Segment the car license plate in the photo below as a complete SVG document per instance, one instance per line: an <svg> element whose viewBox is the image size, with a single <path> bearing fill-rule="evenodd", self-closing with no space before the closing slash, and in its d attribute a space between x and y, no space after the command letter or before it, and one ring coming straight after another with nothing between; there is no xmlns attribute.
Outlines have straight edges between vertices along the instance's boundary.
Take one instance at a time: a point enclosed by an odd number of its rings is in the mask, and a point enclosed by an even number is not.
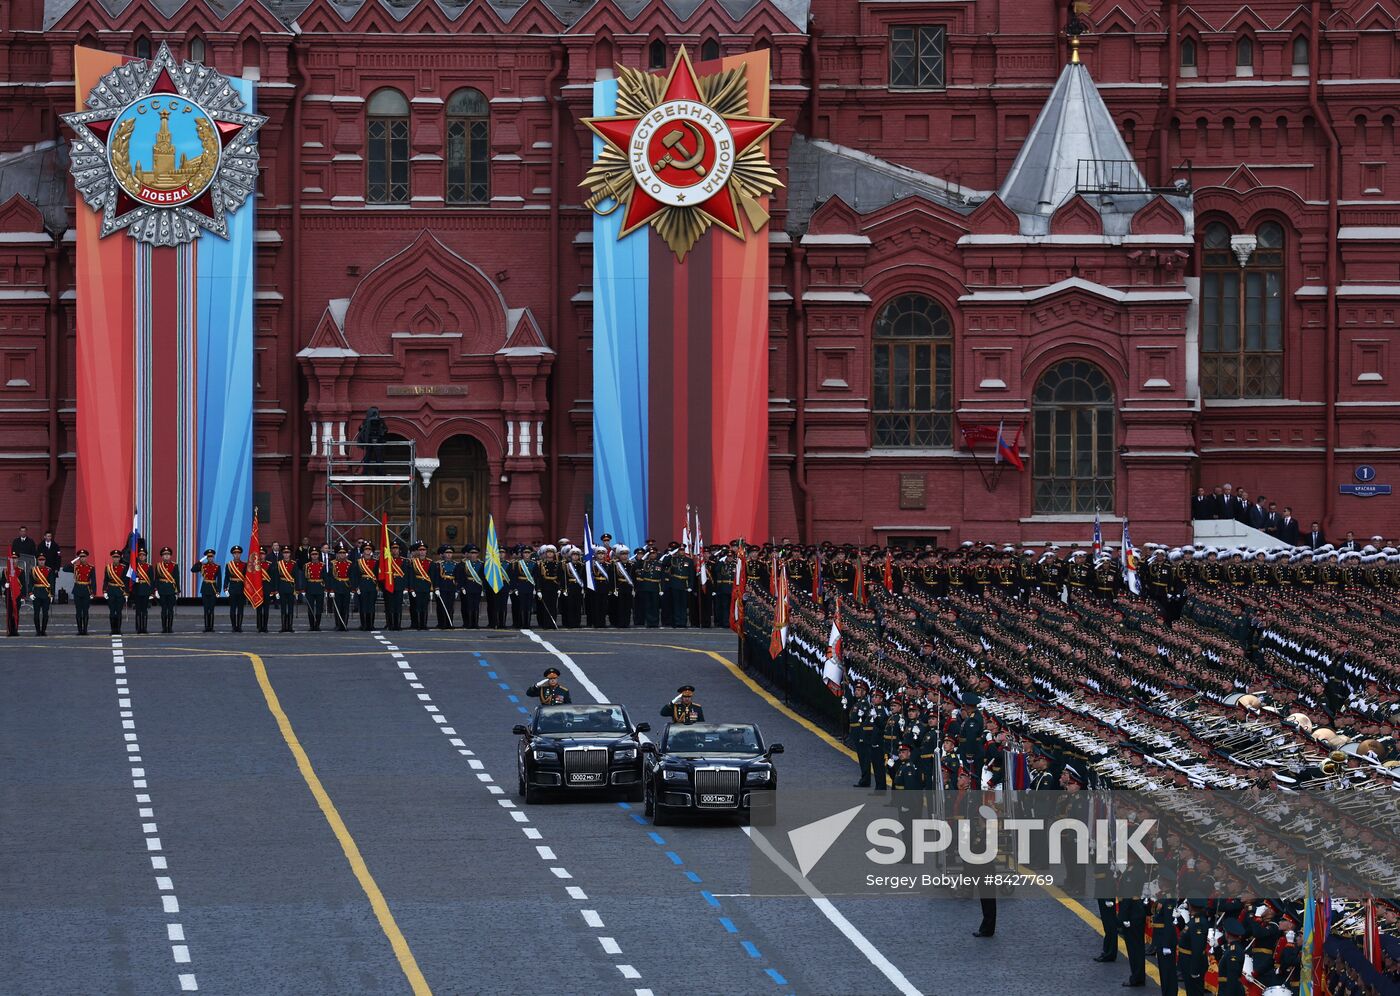
<svg viewBox="0 0 1400 996"><path fill-rule="evenodd" d="M701 794L701 805L734 805L735 801L734 795L730 794Z"/></svg>
<svg viewBox="0 0 1400 996"><path fill-rule="evenodd" d="M569 779L571 783L599 783L602 779L602 773L598 772L586 772L582 773L571 773Z"/></svg>

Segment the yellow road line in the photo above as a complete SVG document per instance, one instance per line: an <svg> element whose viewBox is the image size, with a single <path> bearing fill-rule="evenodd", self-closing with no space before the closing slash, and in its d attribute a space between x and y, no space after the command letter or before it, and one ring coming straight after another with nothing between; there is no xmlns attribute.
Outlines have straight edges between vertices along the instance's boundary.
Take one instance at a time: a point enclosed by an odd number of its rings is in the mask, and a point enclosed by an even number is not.
<svg viewBox="0 0 1400 996"><path fill-rule="evenodd" d="M716 651L672 645L651 644L650 646L702 654L715 660L770 706L852 760L857 760L855 752L804 717L798 714L757 683L754 679L726 657ZM1042 886L1050 895L1103 937L1105 932L1097 915L1054 885ZM1149 960L1146 964L1146 974L1160 986L1160 978L1156 965ZM1126 958L1127 952L1125 943L1120 936L1118 949Z"/></svg>
<svg viewBox="0 0 1400 996"><path fill-rule="evenodd" d="M353 838L315 771L275 693L262 658L254 652L202 649L193 652L216 655L245 657L250 661L269 710L273 716L302 776L338 841L351 869L366 895L382 930L388 939L404 974L415 996L431 996L431 990L382 893L367 866Z"/></svg>

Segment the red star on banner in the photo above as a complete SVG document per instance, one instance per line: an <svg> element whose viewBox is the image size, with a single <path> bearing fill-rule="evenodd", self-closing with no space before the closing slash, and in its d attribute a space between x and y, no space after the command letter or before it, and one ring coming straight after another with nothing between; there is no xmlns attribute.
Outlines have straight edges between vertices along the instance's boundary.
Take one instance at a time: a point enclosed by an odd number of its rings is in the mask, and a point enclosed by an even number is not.
<svg viewBox="0 0 1400 996"><path fill-rule="evenodd" d="M732 180L707 196L697 188L697 194L704 198L684 207L699 211L725 230L742 238ZM699 84L688 55L683 47L672 68L659 104L675 101L691 101L703 105ZM779 119L742 116L722 116L733 138L735 158L766 137L781 123ZM633 115L587 119L583 122L610 146L625 157L633 135L643 116ZM659 202L638 184L633 189L619 235L625 235L648 222L668 205Z"/></svg>

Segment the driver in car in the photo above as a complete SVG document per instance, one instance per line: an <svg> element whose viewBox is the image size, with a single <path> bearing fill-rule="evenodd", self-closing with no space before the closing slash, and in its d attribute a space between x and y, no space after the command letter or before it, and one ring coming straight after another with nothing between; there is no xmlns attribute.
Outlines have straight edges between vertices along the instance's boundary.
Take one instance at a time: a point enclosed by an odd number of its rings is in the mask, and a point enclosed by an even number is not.
<svg viewBox="0 0 1400 996"><path fill-rule="evenodd" d="M728 752L741 753L750 751L752 747L746 731L739 728L732 728L721 731L720 745L722 749Z"/></svg>

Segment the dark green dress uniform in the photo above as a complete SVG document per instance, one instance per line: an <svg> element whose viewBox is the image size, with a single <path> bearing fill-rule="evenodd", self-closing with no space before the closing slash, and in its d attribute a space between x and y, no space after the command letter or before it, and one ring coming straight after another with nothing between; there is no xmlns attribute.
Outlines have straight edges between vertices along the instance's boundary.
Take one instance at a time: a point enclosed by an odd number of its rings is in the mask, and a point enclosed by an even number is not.
<svg viewBox="0 0 1400 996"><path fill-rule="evenodd" d="M214 615L217 598L222 587L222 568L213 559L216 553L212 550L205 550L205 561L191 567L191 573L199 577L199 586L203 612L204 632L212 632L214 628Z"/></svg>
<svg viewBox="0 0 1400 996"><path fill-rule="evenodd" d="M140 634L148 634L148 617L150 600L154 586L149 563L139 558L134 568L136 576L129 579L130 603L134 610L135 633Z"/></svg>
<svg viewBox="0 0 1400 996"><path fill-rule="evenodd" d="M671 610L671 624L673 628L686 628L688 624L690 593L696 586L696 569L692 558L685 553L677 552L668 560L666 586L669 597Z"/></svg>
<svg viewBox="0 0 1400 996"><path fill-rule="evenodd" d="M293 632L299 584L298 572L289 547L274 567L274 583L278 600L280 619L280 632Z"/></svg>
<svg viewBox="0 0 1400 996"><path fill-rule="evenodd" d="M558 629L562 609L561 604L561 596L564 586L564 565L556 558L548 556L538 564L539 600L538 623L542 629Z"/></svg>
<svg viewBox="0 0 1400 996"><path fill-rule="evenodd" d="M73 597L75 608L75 615L78 635L87 635L89 622L90 603L96 594L96 571L92 564L86 562L87 551L82 549L79 553L80 561L70 566L74 576Z"/></svg>
<svg viewBox="0 0 1400 996"><path fill-rule="evenodd" d="M223 574L229 599L229 612L233 632L241 632L246 606L246 595L245 588L247 564L236 556L243 551L240 546L234 546L231 551L235 558L226 563Z"/></svg>
<svg viewBox="0 0 1400 996"><path fill-rule="evenodd" d="M30 569L30 586L33 602L33 619L36 636L45 636L46 634L53 594L54 569L41 563Z"/></svg>
<svg viewBox="0 0 1400 996"><path fill-rule="evenodd" d="M431 563L426 556L426 548L420 547L406 565L405 572L409 584L411 628L415 630L427 630L428 609L432 596L432 570Z"/></svg>
<svg viewBox="0 0 1400 996"><path fill-rule="evenodd" d="M1177 928L1174 917L1175 903L1166 898L1151 903L1151 923L1152 927L1151 952L1157 964L1162 996L1178 996L1177 968Z"/></svg>
<svg viewBox="0 0 1400 996"><path fill-rule="evenodd" d="M454 620L452 614L457 601L457 579L458 563L455 559L455 550L446 547L441 553L440 559L431 565L431 575L437 594L434 599L437 629L452 629Z"/></svg>
<svg viewBox="0 0 1400 996"><path fill-rule="evenodd" d="M1208 933L1209 925L1205 919L1206 903L1204 899L1191 900L1191 915L1187 924L1180 932L1178 940L1178 969L1186 996L1205 996L1205 979L1209 957Z"/></svg>
<svg viewBox="0 0 1400 996"><path fill-rule="evenodd" d="M308 629L312 632L319 632L325 604L327 564L321 559L319 552L305 562L301 570L303 590L308 612Z"/></svg>
<svg viewBox="0 0 1400 996"><path fill-rule="evenodd" d="M1145 931L1147 920L1147 903L1139 896L1127 896L1119 899L1117 904L1118 928L1123 937L1127 953L1129 968L1129 978L1126 983L1130 986L1145 985L1146 948Z"/></svg>
<svg viewBox="0 0 1400 996"><path fill-rule="evenodd" d="M664 567L660 561L654 558L649 558L636 566L635 577L637 588L637 596L643 623L648 628L658 628L660 624L661 593L665 575Z"/></svg>
<svg viewBox="0 0 1400 996"><path fill-rule="evenodd" d="M535 608L537 583L536 566L530 562L526 556L522 556L508 566L507 575L511 589L511 611L513 628L520 629L530 628Z"/></svg>
<svg viewBox="0 0 1400 996"><path fill-rule="evenodd" d="M385 629L392 631L402 630L402 613L405 584L403 580L404 574L404 560L399 554L399 546L396 542L392 547L384 573L388 576L390 583L385 586L381 581L381 589L383 593L385 620ZM449 611L455 611L455 602L448 602Z"/></svg>
<svg viewBox="0 0 1400 996"><path fill-rule="evenodd" d="M732 554L722 559L715 559L710 568L712 625L720 629L729 626L729 614L732 597L735 567L735 558ZM808 587L810 590L810 568L808 568ZM808 563L802 559L803 564Z"/></svg>
<svg viewBox="0 0 1400 996"><path fill-rule="evenodd" d="M1266 987L1273 984L1275 980L1275 953L1281 934L1280 927L1276 921L1260 918L1251 918L1247 924L1250 953L1254 968L1254 976Z"/></svg>
<svg viewBox="0 0 1400 996"><path fill-rule="evenodd" d="M873 784L874 789L884 791L887 783L887 769L883 733L889 717L889 711L882 701L876 703L873 696L864 709L858 727L861 746L858 750L861 766L861 787Z"/></svg>
<svg viewBox="0 0 1400 996"><path fill-rule="evenodd" d="M701 723L705 722L703 707L691 698L687 700L686 695L694 692L694 686L686 685L678 688L677 698L663 706L659 714L674 723L682 724Z"/></svg>
<svg viewBox="0 0 1400 996"><path fill-rule="evenodd" d="M558 683L559 673L558 669L552 667L545 670L543 679L526 689L526 696L534 698L538 698L542 705L571 704L571 694L568 688Z"/></svg>
<svg viewBox="0 0 1400 996"><path fill-rule="evenodd" d="M1217 996L1246 996L1246 989L1243 979L1243 974L1248 948L1244 935L1245 931L1243 925L1236 919L1227 919L1222 926L1227 938L1226 942L1220 946L1217 953L1218 975Z"/></svg>
<svg viewBox="0 0 1400 996"><path fill-rule="evenodd" d="M179 590L179 566L172 560L166 560L167 554L173 555L171 548L167 547L161 550L162 559L153 566L153 577L157 600L160 607L160 617L161 633L166 634L172 633Z"/></svg>
<svg viewBox="0 0 1400 996"><path fill-rule="evenodd" d="M120 635L122 631L122 614L126 604L128 593L128 584L124 572L125 568L120 562L114 562L104 567L103 594L108 606L111 635ZM113 551L111 555L114 561L120 557L120 551Z"/></svg>
<svg viewBox="0 0 1400 996"><path fill-rule="evenodd" d="M330 564L325 578L327 593L330 599L335 628L338 631L345 631L348 626L353 579L352 574L353 566L347 557L343 559L338 556Z"/></svg>
<svg viewBox="0 0 1400 996"><path fill-rule="evenodd" d="M464 628L479 628L480 606L486 584L482 565L479 560L471 560L469 554L478 551L473 547L467 550L468 557L459 564L459 588Z"/></svg>
<svg viewBox="0 0 1400 996"><path fill-rule="evenodd" d="M378 577L378 561L367 553L354 560L352 574L358 598L359 629L363 631L373 631L376 627L376 615L379 586Z"/></svg>

